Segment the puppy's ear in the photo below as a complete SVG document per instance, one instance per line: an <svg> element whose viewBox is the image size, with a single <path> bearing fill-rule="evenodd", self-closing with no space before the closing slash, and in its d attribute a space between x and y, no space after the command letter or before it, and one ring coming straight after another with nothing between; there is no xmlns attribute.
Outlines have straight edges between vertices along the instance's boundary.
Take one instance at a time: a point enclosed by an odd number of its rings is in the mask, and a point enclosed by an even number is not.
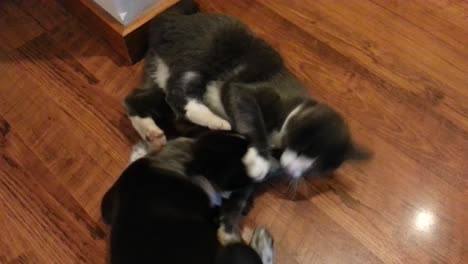
<svg viewBox="0 0 468 264"><path fill-rule="evenodd" d="M219 188L226 191L240 188L250 184L251 180L246 173L242 159L246 152L250 143L245 137L235 133L223 131L213 131L204 135L195 141L193 147L193 155L194 159L187 165L187 173L195 175L198 174L202 175L211 182L215 184Z"/></svg>
<svg viewBox="0 0 468 264"><path fill-rule="evenodd" d="M112 225L112 220L114 213L114 209L118 200L117 201L118 183L117 181L105 194L101 202L101 214L103 222L108 225Z"/></svg>
<svg viewBox="0 0 468 264"><path fill-rule="evenodd" d="M356 143L351 143L351 144L347 151L345 156L346 160L353 161L366 161L372 158L373 157L373 153L368 149L361 146L354 144Z"/></svg>
<svg viewBox="0 0 468 264"><path fill-rule="evenodd" d="M194 144L194 155L211 155L215 156L219 155L232 156L230 157L241 155L245 153L248 146L250 142L243 136L232 132L222 131L211 131L206 133L196 140Z"/></svg>
<svg viewBox="0 0 468 264"><path fill-rule="evenodd" d="M120 208L120 198L122 194L128 193L128 187L133 188L139 188L139 177L134 177L137 175L148 175L148 168L150 168L149 159L141 158L131 163L122 173L117 180L107 192L106 192L101 201L101 214L103 222L108 225L112 225L112 221L117 212L116 208ZM122 188L124 190L121 192Z"/></svg>

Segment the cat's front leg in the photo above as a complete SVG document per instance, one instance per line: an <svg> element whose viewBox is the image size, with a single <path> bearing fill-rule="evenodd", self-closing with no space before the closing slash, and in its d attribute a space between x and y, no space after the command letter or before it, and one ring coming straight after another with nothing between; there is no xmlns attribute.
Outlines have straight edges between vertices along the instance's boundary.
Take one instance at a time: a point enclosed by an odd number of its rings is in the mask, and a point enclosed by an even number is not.
<svg viewBox="0 0 468 264"><path fill-rule="evenodd" d="M143 117L137 116L129 116L130 121L135 129L139 134L150 146L152 150L159 150L165 145L167 141L163 130L161 130L150 116Z"/></svg>
<svg viewBox="0 0 468 264"><path fill-rule="evenodd" d="M259 106L255 98L252 94L249 87L242 84L235 83L231 83L226 91L225 104L230 115L234 129L238 132L247 136L252 140L252 144L243 160L250 176L254 178L257 181L262 181L275 164L274 160L271 156L264 120Z"/></svg>
<svg viewBox="0 0 468 264"><path fill-rule="evenodd" d="M215 130L231 130L231 124L227 121L214 113L204 104L200 98L202 98L204 93L206 83L198 72L192 71L185 71L185 72L171 76L168 86L166 100L179 117L182 116L192 123Z"/></svg>
<svg viewBox="0 0 468 264"><path fill-rule="evenodd" d="M160 121L167 119L172 119L174 118L170 108L165 101L165 96L164 91L156 86L157 87L136 88L131 94L126 97L125 102L129 118L134 128L138 133L142 139L146 141L152 150L158 150L162 148L162 146L166 144L166 137L164 131L155 123L155 118Z"/></svg>
<svg viewBox="0 0 468 264"><path fill-rule="evenodd" d="M207 106L200 102L194 99L189 99L185 107L185 115L186 119L198 125L207 127L214 130L231 130L231 124L227 121L212 112Z"/></svg>

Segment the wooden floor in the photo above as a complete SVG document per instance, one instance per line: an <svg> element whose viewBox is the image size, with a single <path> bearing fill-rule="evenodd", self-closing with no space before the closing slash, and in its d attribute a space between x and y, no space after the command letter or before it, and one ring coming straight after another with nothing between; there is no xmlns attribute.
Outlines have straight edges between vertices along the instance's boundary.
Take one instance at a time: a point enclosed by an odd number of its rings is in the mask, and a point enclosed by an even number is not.
<svg viewBox="0 0 468 264"><path fill-rule="evenodd" d="M335 181L303 183L295 196L286 186L274 186L261 196L245 224L247 231L256 225L269 226L276 239L278 264L347 263L468 263L468 2L459 0L363 0L343 1L317 0L313 1L259 0L202 0L204 10L230 14L243 21L280 51L289 66L310 89L311 94L338 109L348 120L357 142L372 149L375 154L371 162L347 165L337 172ZM142 64L129 67L101 40L90 33L53 0L0 0L0 263L105 263L108 229L100 222L99 205L101 197L126 165L131 144L135 135L124 115L122 99L139 81Z"/></svg>

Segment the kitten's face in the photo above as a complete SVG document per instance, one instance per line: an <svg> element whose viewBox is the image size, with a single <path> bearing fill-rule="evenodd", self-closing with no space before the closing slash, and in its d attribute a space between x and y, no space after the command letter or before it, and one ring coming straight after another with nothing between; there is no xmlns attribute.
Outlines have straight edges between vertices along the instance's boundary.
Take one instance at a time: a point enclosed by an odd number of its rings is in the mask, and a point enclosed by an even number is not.
<svg viewBox="0 0 468 264"><path fill-rule="evenodd" d="M280 158L280 163L285 172L291 177L296 178L304 176L324 176L328 173L338 168L345 160L352 146L349 134L349 130L341 117L337 113L327 106L320 104L311 102L303 105L294 112L287 121L282 141L285 149Z"/></svg>

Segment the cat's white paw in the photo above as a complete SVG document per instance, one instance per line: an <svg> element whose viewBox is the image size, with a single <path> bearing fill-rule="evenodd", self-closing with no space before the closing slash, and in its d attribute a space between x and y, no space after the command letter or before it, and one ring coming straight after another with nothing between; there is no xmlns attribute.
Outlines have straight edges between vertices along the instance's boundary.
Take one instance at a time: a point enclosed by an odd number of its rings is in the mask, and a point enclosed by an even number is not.
<svg viewBox="0 0 468 264"><path fill-rule="evenodd" d="M222 224L218 229L217 233L218 239L219 242L223 245L227 245L235 243L240 242L242 239L240 235L234 232L228 232L225 230L225 226Z"/></svg>
<svg viewBox="0 0 468 264"><path fill-rule="evenodd" d="M195 100L190 100L185 107L186 112L185 114L187 119L192 122L199 125L215 130L231 130L231 126L229 122L215 114L205 105Z"/></svg>
<svg viewBox="0 0 468 264"><path fill-rule="evenodd" d="M252 236L251 240L250 245L259 255L262 260L262 264L273 264L274 262L274 244L273 239L271 235L266 228L256 228Z"/></svg>
<svg viewBox="0 0 468 264"><path fill-rule="evenodd" d="M243 162L246 167L248 175L254 180L257 181L262 181L268 173L270 169L271 164L268 160L261 156L255 148L251 147L252 148L249 148L247 152L242 159Z"/></svg>
<svg viewBox="0 0 468 264"><path fill-rule="evenodd" d="M154 129L156 130L151 130L147 131L145 135L145 139L148 143L151 149L152 150L157 151L161 149L167 142L165 135L163 131L159 129L158 130Z"/></svg>
<svg viewBox="0 0 468 264"><path fill-rule="evenodd" d="M154 120L150 117L129 116L130 120L132 124L135 129L143 139L147 142L149 147L153 150L160 150L166 143L166 138L163 131L155 124Z"/></svg>
<svg viewBox="0 0 468 264"><path fill-rule="evenodd" d="M230 123L225 120L221 119L217 120L215 118L214 120L210 120L210 122L208 122L208 128L209 128L213 130L231 130L231 127Z"/></svg>

